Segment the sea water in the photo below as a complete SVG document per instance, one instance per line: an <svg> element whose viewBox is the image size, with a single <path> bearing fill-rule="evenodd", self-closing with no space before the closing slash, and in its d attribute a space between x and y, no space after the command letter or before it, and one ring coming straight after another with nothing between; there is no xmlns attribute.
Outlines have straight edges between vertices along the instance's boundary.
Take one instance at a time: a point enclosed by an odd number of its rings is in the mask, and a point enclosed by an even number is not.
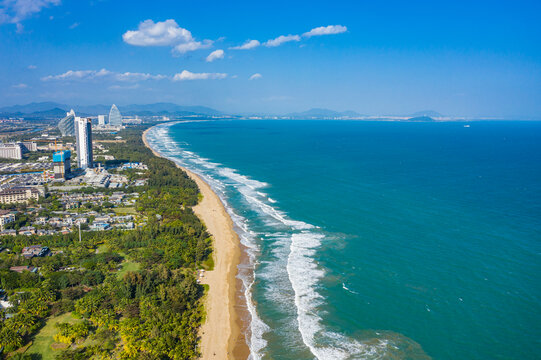
<svg viewBox="0 0 541 360"><path fill-rule="evenodd" d="M541 260L541 122L471 122L467 128L461 122L425 123L340 121L280 121L225 120L217 121L166 123L152 128L147 138L154 149L202 176L224 201L248 254L248 263L241 266L240 273L250 313L249 345L254 359L538 359L541 346Z"/></svg>

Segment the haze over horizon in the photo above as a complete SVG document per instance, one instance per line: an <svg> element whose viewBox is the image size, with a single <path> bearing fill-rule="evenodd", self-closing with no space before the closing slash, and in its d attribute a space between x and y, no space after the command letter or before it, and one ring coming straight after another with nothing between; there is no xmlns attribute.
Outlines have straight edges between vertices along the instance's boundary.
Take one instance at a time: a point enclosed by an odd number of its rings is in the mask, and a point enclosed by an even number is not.
<svg viewBox="0 0 541 360"><path fill-rule="evenodd" d="M541 118L541 26L538 20L541 4L533 1L516 1L435 3L419 1L404 3L394 1L383 4L336 1L331 4L322 1L310 2L310 6L280 1L261 3L242 1L226 4L212 0L205 3L162 1L160 6L145 2L132 2L129 7L118 1L5 0L0 2L0 63L0 106L49 101L72 104L145 104L157 102L170 102L187 106L207 106L229 113L257 113L280 114L303 111L313 108L326 108L339 111L352 110L362 114L409 114L428 109L452 116L534 117Z"/></svg>

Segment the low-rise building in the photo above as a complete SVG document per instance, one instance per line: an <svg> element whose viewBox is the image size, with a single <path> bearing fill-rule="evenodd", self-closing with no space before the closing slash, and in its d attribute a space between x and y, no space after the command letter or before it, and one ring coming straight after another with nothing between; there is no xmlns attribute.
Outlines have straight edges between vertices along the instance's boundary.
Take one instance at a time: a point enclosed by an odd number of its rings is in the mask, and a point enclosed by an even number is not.
<svg viewBox="0 0 541 360"><path fill-rule="evenodd" d="M94 222L99 223L108 223L112 220L107 216L98 216L100 217L95 217Z"/></svg>
<svg viewBox="0 0 541 360"><path fill-rule="evenodd" d="M0 236L15 236L17 235L17 231L13 229L8 229L0 231Z"/></svg>
<svg viewBox="0 0 541 360"><path fill-rule="evenodd" d="M139 179L141 180L136 180L134 184L134 186L144 186L146 183L146 179Z"/></svg>
<svg viewBox="0 0 541 360"><path fill-rule="evenodd" d="M26 227L21 227L19 230L19 235L26 235L28 236L37 234L36 233L36 228L31 226L24 226Z"/></svg>
<svg viewBox="0 0 541 360"><path fill-rule="evenodd" d="M45 216L40 216L42 217L37 217L35 223L36 224L41 225L45 225L47 222L47 217Z"/></svg>
<svg viewBox="0 0 541 360"><path fill-rule="evenodd" d="M148 170L148 166L147 165L136 162L131 162L127 163L124 163L120 168L120 170L134 169L144 170Z"/></svg>
<svg viewBox="0 0 541 360"><path fill-rule="evenodd" d="M79 207L79 202L71 201L67 201L69 202L65 202L63 205L66 210L71 209L75 209Z"/></svg>
<svg viewBox="0 0 541 360"><path fill-rule="evenodd" d="M22 249L21 255L27 258L38 257L43 257L49 254L50 252L49 248L48 247L44 247L40 245L32 245Z"/></svg>
<svg viewBox="0 0 541 360"><path fill-rule="evenodd" d="M0 230L4 230L6 224L10 223L15 221L15 214L11 212L8 210L0 210Z"/></svg>
<svg viewBox="0 0 541 360"><path fill-rule="evenodd" d="M53 230L39 229L38 229L36 233L39 236L49 235L49 233Z"/></svg>
<svg viewBox="0 0 541 360"><path fill-rule="evenodd" d="M8 204L10 203L27 202L31 199L38 200L40 196L40 192L36 188L30 187L15 187L6 189L0 191L0 203Z"/></svg>
<svg viewBox="0 0 541 360"><path fill-rule="evenodd" d="M12 266L14 267L10 267L10 270L18 273L22 273L25 271L33 272L33 273L37 272L37 268L32 266Z"/></svg>
<svg viewBox="0 0 541 360"><path fill-rule="evenodd" d="M110 227L111 226L107 223L96 223L96 222L89 226L90 230L97 231L101 231L108 230Z"/></svg>
<svg viewBox="0 0 541 360"><path fill-rule="evenodd" d="M125 222L127 223L122 223L114 224L113 227L120 229L126 229L130 230L135 228L133 227L135 227L133 222Z"/></svg>

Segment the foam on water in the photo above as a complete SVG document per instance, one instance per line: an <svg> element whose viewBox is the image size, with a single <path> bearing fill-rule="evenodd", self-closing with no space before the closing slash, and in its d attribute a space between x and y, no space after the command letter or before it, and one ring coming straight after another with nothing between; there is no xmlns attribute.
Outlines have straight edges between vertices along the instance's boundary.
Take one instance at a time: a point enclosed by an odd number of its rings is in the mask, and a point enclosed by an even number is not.
<svg viewBox="0 0 541 360"><path fill-rule="evenodd" d="M259 316L252 294L255 278L270 279L273 288L264 295L290 312L292 302L295 306L290 324L300 335L304 344L317 359L378 359L385 355L390 346L394 346L391 341L378 336L363 342L326 329L323 323L321 307L325 305L325 300L318 291L321 281L325 275L325 271L315 260L317 250L325 240L325 236L319 228L307 223L291 219L282 211L274 207L276 202L260 190L270 185L250 178L222 165L201 157L193 152L185 150L186 143L180 144L173 141L169 135L169 127L175 123L154 126L147 134L147 140L155 151L196 173L204 179L220 197L233 221L241 242L246 247L249 263L249 272L239 268L239 277L242 281L248 310L251 317L249 343L251 360L263 358L266 345L265 334L271 330ZM248 220L229 205L227 193L232 190L242 196L242 200L251 210L260 214L268 230L263 233L253 231ZM275 260L258 264L258 255L260 248L258 241L272 242L272 254ZM258 273L257 269L259 264L265 270Z"/></svg>

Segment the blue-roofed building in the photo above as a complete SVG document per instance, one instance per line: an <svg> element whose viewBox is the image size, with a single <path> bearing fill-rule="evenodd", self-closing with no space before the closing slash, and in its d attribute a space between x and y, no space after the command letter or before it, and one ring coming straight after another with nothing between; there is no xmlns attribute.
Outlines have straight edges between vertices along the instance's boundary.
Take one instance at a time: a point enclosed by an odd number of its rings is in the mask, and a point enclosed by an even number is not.
<svg viewBox="0 0 541 360"><path fill-rule="evenodd" d="M59 151L53 154L53 163L54 175L55 179L66 179L70 175L71 171L71 152L68 150L62 150L64 151Z"/></svg>
<svg viewBox="0 0 541 360"><path fill-rule="evenodd" d="M107 223L101 222L96 222L98 223L93 223L93 224L89 226L90 230L97 231L104 231L109 229L110 227L111 226Z"/></svg>

